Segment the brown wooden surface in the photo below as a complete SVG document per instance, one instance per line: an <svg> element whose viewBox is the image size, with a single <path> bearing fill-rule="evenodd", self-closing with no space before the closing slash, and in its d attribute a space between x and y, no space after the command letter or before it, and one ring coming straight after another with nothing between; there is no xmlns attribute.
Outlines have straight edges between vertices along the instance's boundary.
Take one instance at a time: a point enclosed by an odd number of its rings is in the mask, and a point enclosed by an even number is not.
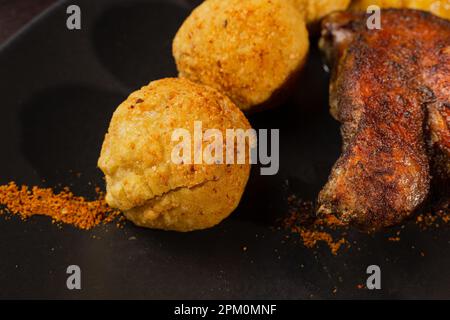
<svg viewBox="0 0 450 320"><path fill-rule="evenodd" d="M57 0L0 0L0 44L10 37L33 18L44 10Z"/></svg>

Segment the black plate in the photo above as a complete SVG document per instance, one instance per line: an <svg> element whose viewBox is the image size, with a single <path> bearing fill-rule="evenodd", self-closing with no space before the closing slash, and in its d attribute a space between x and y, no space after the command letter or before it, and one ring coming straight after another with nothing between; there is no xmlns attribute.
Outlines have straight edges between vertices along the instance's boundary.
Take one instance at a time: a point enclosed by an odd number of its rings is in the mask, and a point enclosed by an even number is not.
<svg viewBox="0 0 450 320"><path fill-rule="evenodd" d="M287 103L281 108L254 115L250 119L255 128L279 128L281 136L280 172L275 176L260 176L255 167L240 206L231 217L215 228L186 234L143 229L127 224L123 230L111 225L88 231L77 230L70 226L57 227L44 217L34 217L26 223L15 217L9 220L0 219L0 298L8 298L319 298L450 298L450 262L448 229L420 232L414 224L407 225L398 243L386 241L388 234L369 236L352 231L348 237L358 243L335 258L325 246L313 251L285 237L286 233L275 228L275 221L287 212L287 195L294 193L305 199L315 199L340 151L339 125L328 114L327 98L328 75L323 71L315 42L306 68L305 79ZM177 74L171 54L171 40L180 24L192 9L192 1L173 0L147 1L86 0L69 2L79 4L82 10L82 31L69 31L66 27L66 2L59 3L35 21L0 49L0 137L2 152L0 159L1 184L13 180L31 185L70 185L76 193L88 196L94 191L91 183L103 186L102 176L96 165L101 143L113 110L129 93L152 80ZM357 289L357 285L365 283L367 265L380 265L382 273L382 290ZM82 291L69 291L66 287L66 267L71 264L80 265L82 272Z"/></svg>

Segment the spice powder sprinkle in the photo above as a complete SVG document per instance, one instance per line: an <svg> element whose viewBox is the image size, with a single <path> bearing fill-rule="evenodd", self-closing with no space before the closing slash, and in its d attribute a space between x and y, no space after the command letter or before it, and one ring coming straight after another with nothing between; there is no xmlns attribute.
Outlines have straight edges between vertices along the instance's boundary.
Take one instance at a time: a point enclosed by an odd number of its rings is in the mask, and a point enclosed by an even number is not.
<svg viewBox="0 0 450 320"><path fill-rule="evenodd" d="M72 225L80 229L88 230L98 225L108 223L113 221L120 216L120 212L111 208L106 204L103 193L97 188L97 199L90 201L80 196L75 196L68 188L64 188L61 192L55 193L51 188L29 187L24 185L19 187L15 182L11 182L6 185L0 185L0 205L4 207L1 211L1 213L7 212L11 214L20 216L24 220L35 215L44 215L50 217L54 223L63 223Z"/></svg>

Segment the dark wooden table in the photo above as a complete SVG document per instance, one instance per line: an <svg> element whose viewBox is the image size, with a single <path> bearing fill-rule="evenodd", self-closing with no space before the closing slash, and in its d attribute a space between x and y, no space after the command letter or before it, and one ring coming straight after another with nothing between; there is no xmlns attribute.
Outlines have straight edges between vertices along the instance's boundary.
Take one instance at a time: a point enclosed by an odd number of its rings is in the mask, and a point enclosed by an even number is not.
<svg viewBox="0 0 450 320"><path fill-rule="evenodd" d="M2 43L10 37L33 18L44 10L58 0L0 0L0 44Z"/></svg>

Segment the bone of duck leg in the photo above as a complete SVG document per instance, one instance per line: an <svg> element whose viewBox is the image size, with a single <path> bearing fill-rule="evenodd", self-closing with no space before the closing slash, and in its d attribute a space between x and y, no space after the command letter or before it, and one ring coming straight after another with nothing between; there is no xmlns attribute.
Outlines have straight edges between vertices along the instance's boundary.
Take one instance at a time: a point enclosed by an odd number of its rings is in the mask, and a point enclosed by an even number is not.
<svg viewBox="0 0 450 320"><path fill-rule="evenodd" d="M391 10L381 11L381 30L368 30L366 26L367 15L351 13L334 13L324 20L320 45L332 69L332 77L330 87L330 100L331 114L342 124L343 148L342 154L334 166L328 181L319 195L319 213L336 213L341 219L355 224L365 229L375 230L398 223L417 209L427 197L430 185L429 157L427 142L445 153L442 162L448 165L449 157L445 156L448 145L448 103L450 99L449 86L449 63L450 23L427 13L413 10ZM430 140L430 134L435 136Z"/></svg>

